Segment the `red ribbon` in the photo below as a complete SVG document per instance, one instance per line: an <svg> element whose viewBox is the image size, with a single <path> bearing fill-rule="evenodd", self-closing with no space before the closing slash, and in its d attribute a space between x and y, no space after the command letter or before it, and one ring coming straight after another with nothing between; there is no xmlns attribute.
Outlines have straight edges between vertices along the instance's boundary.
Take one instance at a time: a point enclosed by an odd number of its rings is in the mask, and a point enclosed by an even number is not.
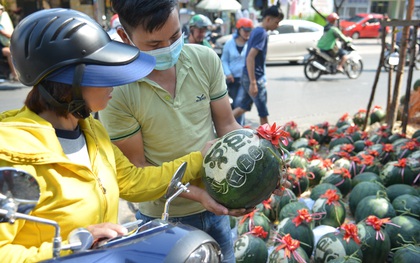
<svg viewBox="0 0 420 263"><path fill-rule="evenodd" d="M348 243L350 242L350 239L352 239L358 244L360 244L360 240L358 236L358 232L357 227L355 224L343 224L341 227L341 229L345 231L343 239Z"/></svg>
<svg viewBox="0 0 420 263"><path fill-rule="evenodd" d="M319 197L327 199L326 203L329 205L338 201L339 199L340 201L340 196L338 195L336 190L330 189L328 189L324 194Z"/></svg>
<svg viewBox="0 0 420 263"><path fill-rule="evenodd" d="M382 151L383 150L385 152L393 152L394 150L394 148L392 144L384 144L383 147Z"/></svg>
<svg viewBox="0 0 420 263"><path fill-rule="evenodd" d="M292 255L299 263L305 263L305 261L303 257L296 251L300 246L300 242L297 240L293 239L290 235L291 234L287 234L282 238L275 238L279 243L282 243L275 248L276 253L282 249L284 249L285 253L284 251L285 257L286 257L290 259Z"/></svg>
<svg viewBox="0 0 420 263"><path fill-rule="evenodd" d="M353 151L355 147L351 144L345 144L340 147L342 151L348 152L349 153L353 152Z"/></svg>
<svg viewBox="0 0 420 263"><path fill-rule="evenodd" d="M346 121L344 120L348 119L349 115L350 114L346 113L338 120L342 121Z"/></svg>
<svg viewBox="0 0 420 263"><path fill-rule="evenodd" d="M264 124L258 127L256 131L257 131L257 133L260 137L270 141L274 146L279 147L279 141L281 140L282 143L287 146L288 144L288 139L286 138L290 137L290 134L282 129L279 125L277 128L276 123L273 123L272 127L268 124Z"/></svg>
<svg viewBox="0 0 420 263"><path fill-rule="evenodd" d="M262 226L257 226L250 231L244 234L251 234L257 237L263 238L263 239L267 237L268 233L264 230Z"/></svg>
<svg viewBox="0 0 420 263"><path fill-rule="evenodd" d="M392 225L397 227L401 227L392 223L391 219L389 218L385 218L381 219L373 215L369 215L365 220L366 224L372 226L376 232L376 240L380 239L379 238L383 241L385 238L385 237L381 231L380 231L382 227L386 224Z"/></svg>
<svg viewBox="0 0 420 263"><path fill-rule="evenodd" d="M402 168L405 168L407 164L407 162L406 158L402 158L398 160L398 163L394 164L394 166Z"/></svg>

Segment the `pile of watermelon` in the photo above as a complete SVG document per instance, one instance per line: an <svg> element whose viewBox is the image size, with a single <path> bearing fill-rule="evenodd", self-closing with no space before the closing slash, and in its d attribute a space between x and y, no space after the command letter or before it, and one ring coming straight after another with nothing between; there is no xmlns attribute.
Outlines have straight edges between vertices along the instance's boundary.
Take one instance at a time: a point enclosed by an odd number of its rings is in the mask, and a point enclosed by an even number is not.
<svg viewBox="0 0 420 263"><path fill-rule="evenodd" d="M367 262L371 263L398 262L410 263L420 262L420 129L409 136L391 131L389 127L382 123L384 115L379 112L368 115L359 112L352 116L345 114L333 125L326 123L317 124L301 132L295 122L287 123L281 128L289 133L288 144L284 140L279 152L285 164L280 168L291 183L291 187L284 190L282 196L272 195L257 205L253 212L240 218L231 218L232 231L235 237L235 256L237 262L316 262ZM365 132L360 129L367 116L371 125Z"/></svg>

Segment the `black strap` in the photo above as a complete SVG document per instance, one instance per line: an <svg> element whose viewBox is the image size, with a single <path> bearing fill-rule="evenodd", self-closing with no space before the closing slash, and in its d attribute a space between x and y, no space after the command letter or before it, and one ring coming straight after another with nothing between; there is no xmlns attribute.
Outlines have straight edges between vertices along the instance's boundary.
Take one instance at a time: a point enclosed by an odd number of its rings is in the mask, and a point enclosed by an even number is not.
<svg viewBox="0 0 420 263"><path fill-rule="evenodd" d="M90 111L86 106L86 104L83 98L81 89L81 85L83 78L85 68L85 64L78 64L75 68L75 72L74 74L72 87L73 93L73 99L68 105L68 111L78 118L86 118L90 115Z"/></svg>

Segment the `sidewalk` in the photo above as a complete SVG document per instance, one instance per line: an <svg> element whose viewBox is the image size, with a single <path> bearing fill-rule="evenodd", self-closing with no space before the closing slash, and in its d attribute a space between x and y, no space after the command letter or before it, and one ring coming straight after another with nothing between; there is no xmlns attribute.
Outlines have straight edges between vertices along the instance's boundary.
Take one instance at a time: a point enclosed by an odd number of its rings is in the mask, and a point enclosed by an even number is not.
<svg viewBox="0 0 420 263"><path fill-rule="evenodd" d="M24 87L26 86L17 81L15 82L7 81L9 80L0 79L0 90L10 90L19 89Z"/></svg>

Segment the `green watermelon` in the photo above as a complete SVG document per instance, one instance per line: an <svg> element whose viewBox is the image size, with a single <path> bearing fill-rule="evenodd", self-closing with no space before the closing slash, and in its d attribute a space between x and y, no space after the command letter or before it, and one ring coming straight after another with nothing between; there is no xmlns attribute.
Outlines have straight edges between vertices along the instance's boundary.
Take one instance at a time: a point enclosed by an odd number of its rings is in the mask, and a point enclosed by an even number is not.
<svg viewBox="0 0 420 263"><path fill-rule="evenodd" d="M292 140L296 140L300 138L300 132L298 128L298 126L295 122L291 121L283 125L283 129L290 134L290 136L294 139Z"/></svg>
<svg viewBox="0 0 420 263"><path fill-rule="evenodd" d="M289 168L287 171L287 176L288 180L291 184L291 189L296 196L298 197L309 188L309 179L306 170L298 167L299 168Z"/></svg>
<svg viewBox="0 0 420 263"><path fill-rule="evenodd" d="M261 238L265 241L268 241L270 232L271 231L270 220L261 212L254 210L254 211L243 216L240 220L238 224L238 234L241 235L245 233L251 232L252 230L258 226L262 227L262 228L267 234L266 236Z"/></svg>
<svg viewBox="0 0 420 263"><path fill-rule="evenodd" d="M375 196L367 196L362 199L359 203L356 208L355 215L355 222L359 222L371 215L377 216L379 218L383 218L392 217L396 216L396 212L392 205L386 197L381 197L380 192Z"/></svg>
<svg viewBox="0 0 420 263"><path fill-rule="evenodd" d="M352 224L348 224L346 225L342 225L340 233L328 233L322 236L317 243L315 248L314 255L314 263L321 263L328 262L334 259L343 258L351 255L356 258L362 259L363 255L361 249L360 241L357 236L357 226ZM343 230L343 228L346 229L348 230Z"/></svg>
<svg viewBox="0 0 420 263"><path fill-rule="evenodd" d="M361 241L362 246L361 247L363 254L363 262L376 263L384 263L387 258L391 248L391 243L390 238L388 234L384 229L385 225L389 219L382 220L374 216L370 216L357 224L359 237Z"/></svg>
<svg viewBox="0 0 420 263"><path fill-rule="evenodd" d="M277 219L278 214L279 210L279 207L280 197L276 195L272 194L270 198L266 200L256 206L256 210L261 211L273 224Z"/></svg>
<svg viewBox="0 0 420 263"><path fill-rule="evenodd" d="M309 210L308 206L305 203L301 202L291 202L284 206L280 211L279 217L278 217L281 222L284 218L291 217L293 218L298 215L298 210L302 209L304 208Z"/></svg>
<svg viewBox="0 0 420 263"><path fill-rule="evenodd" d="M336 127L340 128L344 126L349 126L354 125L354 123L351 116L347 113L344 114L344 115L340 117L336 124Z"/></svg>
<svg viewBox="0 0 420 263"><path fill-rule="evenodd" d="M358 183L365 181L375 181L382 184L382 182L378 174L370 172L364 172L357 175L353 178L352 179L352 185L353 189Z"/></svg>
<svg viewBox="0 0 420 263"><path fill-rule="evenodd" d="M420 218L420 197L415 195L405 194L404 194L397 197L392 201L392 205L396 211L397 215L404 215L411 216L419 220Z"/></svg>
<svg viewBox="0 0 420 263"><path fill-rule="evenodd" d="M312 209L313 213L318 215L320 217L316 221L316 225L328 225L333 227L337 227L341 226L344 222L346 217L346 209L344 203L341 199L340 195L336 193L336 191L329 189L325 194L320 196L315 202Z"/></svg>
<svg viewBox="0 0 420 263"><path fill-rule="evenodd" d="M370 114L371 124L378 122L380 122L380 123L384 121L386 116L386 112L379 106L375 106L372 110Z"/></svg>
<svg viewBox="0 0 420 263"><path fill-rule="evenodd" d="M329 149L331 149L337 145L346 144L353 144L353 140L349 135L341 134L332 138L329 145Z"/></svg>
<svg viewBox="0 0 420 263"><path fill-rule="evenodd" d="M360 182L360 183L356 185L350 193L349 196L349 207L352 214L355 215L356 210L357 206L362 199L366 197L371 195L375 196L379 192L377 191L382 191L386 189L379 183L375 182Z"/></svg>
<svg viewBox="0 0 420 263"><path fill-rule="evenodd" d="M301 137L302 138L299 138L294 141L293 142L291 146L291 151L296 151L297 149L306 148L310 148L309 143L309 139Z"/></svg>
<svg viewBox="0 0 420 263"><path fill-rule="evenodd" d="M310 225L313 219L307 211L306 218L308 219L308 223L304 220L305 216L303 213L294 218L285 218L281 221L277 227L277 232L280 236L284 236L289 233L293 239L300 241L300 245L310 259L314 248L314 234ZM278 240L273 242L275 246L279 244Z"/></svg>
<svg viewBox="0 0 420 263"><path fill-rule="evenodd" d="M391 241L391 249L404 246L406 244L416 244L416 245L420 244L420 221L413 217L401 215L391 218L391 224L387 224L385 228L390 237Z"/></svg>
<svg viewBox="0 0 420 263"><path fill-rule="evenodd" d="M405 158L412 153L420 149L420 141L419 143L416 139L412 139L402 138L403 139L398 139L394 144L396 154L399 159L404 158Z"/></svg>
<svg viewBox="0 0 420 263"><path fill-rule="evenodd" d="M231 132L219 139L209 150L204 158L203 165L205 173L203 177L203 181L207 191L211 197L219 203L230 209L241 208L252 208L269 197L277 186L279 181L281 167L283 165L277 150L271 141L261 138L250 129L240 129Z"/></svg>
<svg viewBox="0 0 420 263"><path fill-rule="evenodd" d="M308 159L305 155L305 152L302 150L298 150L295 152L293 152L288 160L288 166L291 168L298 168L307 169L308 163L309 165Z"/></svg>
<svg viewBox="0 0 420 263"><path fill-rule="evenodd" d="M279 196L279 201L277 219L283 207L287 205L289 203L293 202L297 202L298 200L292 190L285 188L281 196Z"/></svg>
<svg viewBox="0 0 420 263"><path fill-rule="evenodd" d="M389 136L389 138L388 138L390 143L392 144L398 140L399 139L406 138L406 135L401 133L396 132L398 133L394 133Z"/></svg>
<svg viewBox="0 0 420 263"><path fill-rule="evenodd" d="M402 158L397 161L389 162L385 165L379 175L385 186L389 186L395 184L406 184L410 185L413 184L415 179L416 179L417 175L416 171L408 164L406 158ZM419 179L417 182L418 183Z"/></svg>
<svg viewBox="0 0 420 263"><path fill-rule="evenodd" d="M321 179L320 183L330 183L336 186L340 191L344 198L351 190L352 186L352 181L351 176L347 168L340 168L340 169L336 169L328 171L325 176Z"/></svg>
<svg viewBox="0 0 420 263"><path fill-rule="evenodd" d="M413 133L412 138L412 139L419 138L420 138L420 129L418 130L417 130Z"/></svg>
<svg viewBox="0 0 420 263"><path fill-rule="evenodd" d="M266 262L268 257L268 251L265 243L262 239L251 234L244 234L237 239L234 244L234 253L236 262L251 263L260 262Z"/></svg>
<svg viewBox="0 0 420 263"><path fill-rule="evenodd" d="M330 189L334 190L339 194L341 194L340 190L334 185L330 183L320 183L320 184L314 187L311 191L310 198L315 201L316 200L328 190Z"/></svg>
<svg viewBox="0 0 420 263"><path fill-rule="evenodd" d="M356 162L355 165L351 166L350 173L355 176L356 175L363 172L372 172L378 174L379 174L380 170L380 163L376 157L368 153L360 152L356 155L359 158L360 162ZM351 169L354 168L356 169Z"/></svg>
<svg viewBox="0 0 420 263"><path fill-rule="evenodd" d="M397 249L393 256L392 261L392 263L417 263L419 262L420 254L420 246L417 245L417 246L409 244Z"/></svg>
<svg viewBox="0 0 420 263"><path fill-rule="evenodd" d="M359 111L354 114L353 119L354 124L360 127L364 127L363 126L365 122L366 118L368 118L367 125L371 124L370 123L370 117L367 113L365 109L360 109Z"/></svg>
<svg viewBox="0 0 420 263"><path fill-rule="evenodd" d="M332 260L328 260L328 263L362 263L362 261L361 259L350 256L345 256L345 257L333 259Z"/></svg>
<svg viewBox="0 0 420 263"><path fill-rule="evenodd" d="M416 150L418 151L415 151L409 154L407 158L413 159L416 160L420 160L420 150Z"/></svg>
<svg viewBox="0 0 420 263"><path fill-rule="evenodd" d="M409 185L405 184L394 184L392 185L391 185L386 188L386 192L389 200L391 201L392 203L395 198L404 194L409 194L417 196L420 196L420 195L417 190L413 187Z"/></svg>
<svg viewBox="0 0 420 263"><path fill-rule="evenodd" d="M321 179L321 178L325 176L326 172L332 169L333 164L330 159L314 159L309 162L308 168L307 166L308 173L312 175L312 178L310 178L309 183L310 186L314 186L318 185Z"/></svg>
<svg viewBox="0 0 420 263"><path fill-rule="evenodd" d="M302 249L301 244L298 240L293 239L290 234L286 234L285 236L277 238L279 245L275 246L272 252L270 253L268 263L296 263L309 262L310 258L307 256L306 252ZM261 263L265 263L262 260Z"/></svg>
<svg viewBox="0 0 420 263"><path fill-rule="evenodd" d="M354 152L358 153L359 152L364 150L369 146L365 143L368 141L362 140L358 140L353 143L354 148Z"/></svg>
<svg viewBox="0 0 420 263"><path fill-rule="evenodd" d="M301 136L302 137L309 139L313 139L320 143L322 142L325 132L325 130L324 129L317 126L311 126L311 127L303 132Z"/></svg>

